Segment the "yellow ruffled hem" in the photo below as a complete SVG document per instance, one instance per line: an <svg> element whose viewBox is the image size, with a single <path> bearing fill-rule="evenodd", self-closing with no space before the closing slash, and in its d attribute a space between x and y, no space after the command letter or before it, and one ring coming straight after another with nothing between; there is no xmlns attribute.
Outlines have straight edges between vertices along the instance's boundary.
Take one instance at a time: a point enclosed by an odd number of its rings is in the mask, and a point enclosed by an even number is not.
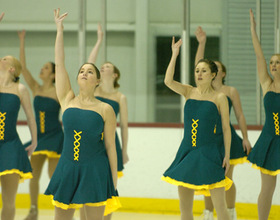
<svg viewBox="0 0 280 220"><path fill-rule="evenodd" d="M65 210L72 209L78 209L83 207L83 205L91 206L93 207L106 206L105 209L104 216L105 216L113 212L114 212L121 207L121 204L118 197L113 197L106 200L106 201L94 203L76 204L65 204L54 200L52 195L51 194L52 198L52 204L55 206Z"/></svg>
<svg viewBox="0 0 280 220"><path fill-rule="evenodd" d="M229 190L233 182L227 177L225 177L225 179L219 182L208 185L196 185L183 182L175 180L169 177L162 176L161 179L169 183L174 185L181 186L195 190L195 195L201 195L210 196L210 190L217 188L220 188L225 187L225 190Z"/></svg>
<svg viewBox="0 0 280 220"><path fill-rule="evenodd" d="M118 171L117 174L118 174L118 178L120 178L124 176L123 172L122 171Z"/></svg>
<svg viewBox="0 0 280 220"><path fill-rule="evenodd" d="M244 156L244 157L236 159L230 159L230 165L233 165L242 164L246 162L249 163L248 159L247 161L247 156Z"/></svg>
<svg viewBox="0 0 280 220"><path fill-rule="evenodd" d="M32 156L33 155L43 155L41 154L45 155L49 158L60 158L61 155L59 154L56 153L58 152L43 150L45 151L37 151L33 152Z"/></svg>
<svg viewBox="0 0 280 220"><path fill-rule="evenodd" d="M265 168L260 167L255 164L252 164L252 166L253 168L261 171L262 173L267 174L272 176L276 176L276 175L280 174L280 170L273 171L265 169Z"/></svg>
<svg viewBox="0 0 280 220"><path fill-rule="evenodd" d="M10 170L6 170L2 172L0 172L0 176L6 175L9 174L18 174L20 177L20 182L21 184L24 180L33 178L33 176L31 172L25 173L24 173L21 171L17 169L12 169Z"/></svg>

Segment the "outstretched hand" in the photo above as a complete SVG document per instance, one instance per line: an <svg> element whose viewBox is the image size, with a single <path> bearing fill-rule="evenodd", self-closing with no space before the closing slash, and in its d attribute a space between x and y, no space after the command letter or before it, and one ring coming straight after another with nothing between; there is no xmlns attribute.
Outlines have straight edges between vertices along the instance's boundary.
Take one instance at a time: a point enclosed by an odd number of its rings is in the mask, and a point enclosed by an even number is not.
<svg viewBox="0 0 280 220"><path fill-rule="evenodd" d="M64 19L65 19L68 14L68 12L65 13L60 16L59 17L60 9L60 8L56 9L54 11L54 15L55 23L58 25L56 26L61 25L62 27L62 23Z"/></svg>
<svg viewBox="0 0 280 220"><path fill-rule="evenodd" d="M250 9L250 19L251 29L255 30L256 28L256 24L254 16L252 9Z"/></svg>
<svg viewBox="0 0 280 220"><path fill-rule="evenodd" d="M103 37L103 33L101 24L99 22L97 32L98 40L101 41L102 41Z"/></svg>
<svg viewBox="0 0 280 220"><path fill-rule="evenodd" d="M182 40L180 38L175 44L175 38L173 35L172 42L172 51L173 55L174 55L178 56L180 49L180 48L182 44Z"/></svg>
<svg viewBox="0 0 280 220"><path fill-rule="evenodd" d="M2 12L0 16L0 22L2 20L4 16L4 12Z"/></svg>
<svg viewBox="0 0 280 220"><path fill-rule="evenodd" d="M18 31L18 35L19 39L24 39L25 37L26 31L24 30L20 31Z"/></svg>
<svg viewBox="0 0 280 220"><path fill-rule="evenodd" d="M196 37L198 42L201 43L205 43L206 41L206 31L205 33L201 26L198 26L198 27L195 32Z"/></svg>

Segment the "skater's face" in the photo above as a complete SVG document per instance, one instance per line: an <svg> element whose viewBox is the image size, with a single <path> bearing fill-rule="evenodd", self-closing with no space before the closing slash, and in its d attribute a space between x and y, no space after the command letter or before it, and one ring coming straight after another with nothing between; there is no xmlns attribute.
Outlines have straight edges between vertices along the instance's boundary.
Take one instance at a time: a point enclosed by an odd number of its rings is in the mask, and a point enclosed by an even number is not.
<svg viewBox="0 0 280 220"><path fill-rule="evenodd" d="M42 80L49 80L54 81L55 76L52 64L49 62L45 64L44 65L41 69L40 74L41 75L39 75Z"/></svg>
<svg viewBox="0 0 280 220"><path fill-rule="evenodd" d="M226 74L223 70L221 63L217 61L215 61L216 66L217 64L218 71L216 76L214 80L213 81L223 82L224 77L225 79Z"/></svg>
<svg viewBox="0 0 280 220"><path fill-rule="evenodd" d="M101 79L103 82L108 80L114 82L117 77L117 75L114 71L114 65L108 62L103 64L100 70L101 78Z"/></svg>
<svg viewBox="0 0 280 220"><path fill-rule="evenodd" d="M80 86L81 87L89 86L95 88L97 87L100 81L100 76L99 78L95 68L92 64L84 64L80 69L78 76L78 83Z"/></svg>
<svg viewBox="0 0 280 220"><path fill-rule="evenodd" d="M207 84L211 84L211 83L214 78L216 74L217 73L211 73L211 70L208 64L204 62L199 62L201 63L198 63L195 69L195 81L197 85Z"/></svg>
<svg viewBox="0 0 280 220"><path fill-rule="evenodd" d="M280 74L280 55L273 55L270 60L270 66L269 64L270 70L270 71L273 77L277 76L277 74L279 78Z"/></svg>

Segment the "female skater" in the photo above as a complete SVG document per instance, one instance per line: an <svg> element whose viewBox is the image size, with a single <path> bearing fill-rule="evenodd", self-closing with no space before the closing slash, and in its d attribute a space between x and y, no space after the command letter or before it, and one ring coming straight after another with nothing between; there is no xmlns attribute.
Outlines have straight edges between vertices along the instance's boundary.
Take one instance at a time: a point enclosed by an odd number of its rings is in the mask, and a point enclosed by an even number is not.
<svg viewBox="0 0 280 220"><path fill-rule="evenodd" d="M177 185L179 194L181 215L182 220L189 220L193 219L192 209L193 203L194 191L199 194L211 195L219 220L230 220L227 210L225 198L225 190L230 188L232 181L225 176L229 168L230 145L231 139L229 120L229 112L227 100L225 95L214 90L211 84L218 71L216 64L212 61L208 60L200 60L195 67L195 79L197 87L182 84L173 80L175 65L176 61L182 41L174 42L173 36L172 45L172 56L166 72L165 83L168 87L177 93L184 96L186 100L184 111L184 137L181 144L174 161L164 174L162 179L172 184ZM222 122L222 128L224 136L224 147L217 144L217 139L216 130L221 116Z"/></svg>
<svg viewBox="0 0 280 220"><path fill-rule="evenodd" d="M129 159L127 151L128 133L128 117L127 104L127 100L125 95L118 91L119 85L118 81L120 78L120 72L118 68L110 62L107 62L102 65L100 73L101 73L101 80L100 84L96 89L95 94L96 98L111 105L113 108L117 117L120 112L120 127L121 131L122 149L121 147L118 135L116 134L116 147L118 159L118 177L123 177L123 171L124 167L123 165L127 163ZM88 62L95 63L98 53L103 37L103 33L100 25L98 25L98 39L88 59Z"/></svg>
<svg viewBox="0 0 280 220"><path fill-rule="evenodd" d="M68 13L59 16L59 9L54 12L57 29L57 34L55 46L56 78L56 88L57 94L63 113L63 120L65 136L62 154L45 194L53 196L53 203L55 206L55 220L66 219L72 219L75 209L84 207L86 219L91 219L102 220L103 216L108 214L115 210L120 206L116 189L117 179L117 159L114 139L115 135L116 120L114 112L110 105L95 99L94 92L100 81L100 75L99 71L93 64L89 63L84 64L80 69L77 77L77 81L79 86L79 93L76 97L72 89L67 72L65 68L64 58L63 21Z"/></svg>
<svg viewBox="0 0 280 220"><path fill-rule="evenodd" d="M36 150L31 157L31 162L33 178L30 181L29 187L31 202L31 208L25 220L37 220L38 216L38 207L39 181L44 163L48 158L48 172L50 179L57 165L62 150L63 142L63 133L61 124L59 120L60 105L58 101L54 84L55 72L55 64L51 62L47 62L41 69L40 75L39 75L43 82L42 86L33 78L29 70L27 69L25 55L25 31L18 32L18 33L20 41L20 59L22 67L22 71L24 78L33 94L34 100L34 107L36 119L38 144Z"/></svg>
<svg viewBox="0 0 280 220"><path fill-rule="evenodd" d="M32 108L28 91L24 85L19 83L19 76L21 72L21 66L19 61L15 58L11 56L6 56L0 59L0 170L2 194L2 200L3 204L1 216L1 220L13 220L15 216L15 200L19 181L25 179L32 178L30 162L28 158L33 152L37 145L36 123L32 112ZM17 119L20 106L21 104L27 117L28 125L31 133L32 141L30 145L24 149L16 130ZM0 17L0 22L4 15L3 12Z"/></svg>
<svg viewBox="0 0 280 220"><path fill-rule="evenodd" d="M115 140L116 148L118 164L118 176L119 178L123 176L123 172L124 166L129 160L127 152L128 132L128 122L127 101L125 95L118 91L119 85L118 81L120 77L120 73L119 69L110 62L107 62L102 65L100 73L101 73L101 81L98 87L96 88L95 93L96 98L112 106L114 110L116 118L120 112L120 123L122 142L122 149L121 147L117 132L116 131ZM88 59L88 62L95 63L101 43L102 43L103 35L101 25L98 26L97 34L98 38L96 43L92 50ZM80 216L80 220L85 220L85 217L83 209L81 209ZM113 214L111 214L104 217L104 220L110 220Z"/></svg>
<svg viewBox="0 0 280 220"><path fill-rule="evenodd" d="M258 199L258 212L259 220L268 220L270 209L271 209L272 199L276 184L276 175L280 173L280 153L279 149L280 143L279 124L280 102L280 55L276 54L272 55L269 65L270 72L273 78L271 78L268 72L266 63L256 31L256 26L254 16L252 10L250 10L251 36L257 60L258 77L262 88L264 99L264 105L266 117L264 126L260 136L248 157L248 160L253 163L253 167L261 171L261 190Z"/></svg>
<svg viewBox="0 0 280 220"><path fill-rule="evenodd" d="M251 146L248 137L246 122L244 115L242 110L241 103L238 91L233 87L228 86L224 85L224 81L226 74L226 69L224 65L219 61L215 61L218 68L218 72L215 78L212 83L213 87L216 91L224 93L227 97L229 106L229 111L231 111L231 107L233 107L236 117L239 126L242 133L243 140L238 136L235 130L231 124L230 125L232 138L231 139L230 164L229 172L225 175L232 180L233 174L233 170L235 165L244 163L247 159L247 156L251 149ZM226 197L227 205L230 216L232 220L237 220L236 209L235 211L236 189L234 182L230 189L226 193ZM198 47L195 60L195 63L204 58L204 54L206 41L206 34L201 27L198 27L195 34L199 44ZM213 220L213 204L210 197L205 197L205 201L204 220Z"/></svg>

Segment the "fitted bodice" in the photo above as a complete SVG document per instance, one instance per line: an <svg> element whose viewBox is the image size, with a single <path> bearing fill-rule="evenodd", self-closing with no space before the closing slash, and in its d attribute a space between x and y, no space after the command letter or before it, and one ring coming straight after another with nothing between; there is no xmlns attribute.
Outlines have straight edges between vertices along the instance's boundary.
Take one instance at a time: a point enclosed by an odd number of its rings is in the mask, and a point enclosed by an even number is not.
<svg viewBox="0 0 280 220"><path fill-rule="evenodd" d="M81 109L77 108L69 108L65 110L63 115L64 135L64 143L62 155L75 162L79 162L81 163L89 160L93 160L96 155L105 155L106 153L103 138L104 124L103 119L101 115L94 111Z"/></svg>
<svg viewBox="0 0 280 220"><path fill-rule="evenodd" d="M0 143L2 142L6 142L18 137L17 130L16 132L16 127L19 109L20 109L20 100L18 96L14 94L8 93L0 93Z"/></svg>

